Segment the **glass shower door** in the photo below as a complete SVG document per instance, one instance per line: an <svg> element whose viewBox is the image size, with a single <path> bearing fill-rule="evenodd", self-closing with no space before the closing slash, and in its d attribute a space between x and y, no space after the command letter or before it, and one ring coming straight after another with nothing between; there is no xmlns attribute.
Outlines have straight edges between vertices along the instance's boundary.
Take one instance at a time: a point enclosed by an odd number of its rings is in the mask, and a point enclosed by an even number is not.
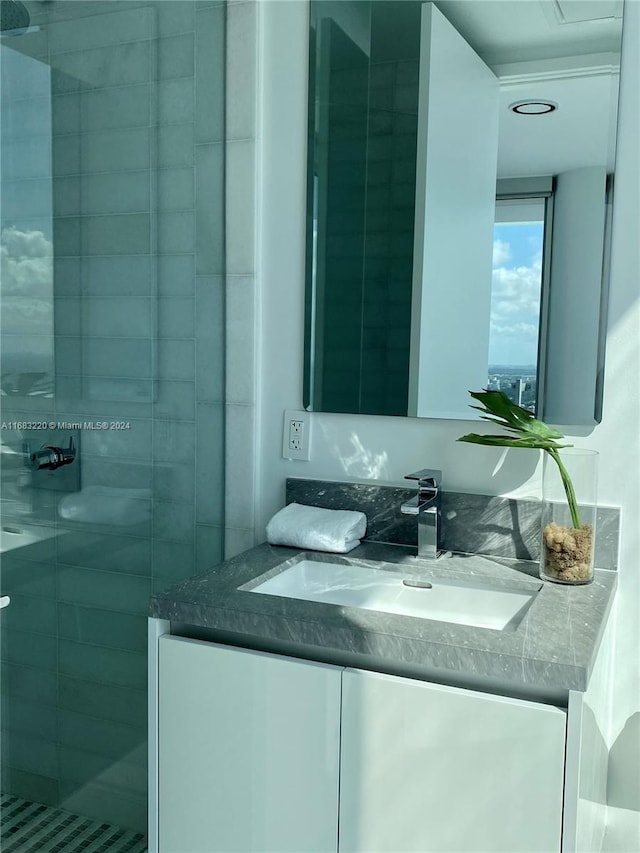
<svg viewBox="0 0 640 853"><path fill-rule="evenodd" d="M141 3L96 0L91 3L26 4L32 17L27 31L2 37L2 384L1 592L12 599L1 617L3 850L51 849L72 835L88 849L111 838L109 849L143 850L146 825L146 619L149 595L223 559L224 431L224 4L171 0ZM70 464L37 467L50 447L75 450ZM199 443L207 447L206 458L195 458Z"/></svg>

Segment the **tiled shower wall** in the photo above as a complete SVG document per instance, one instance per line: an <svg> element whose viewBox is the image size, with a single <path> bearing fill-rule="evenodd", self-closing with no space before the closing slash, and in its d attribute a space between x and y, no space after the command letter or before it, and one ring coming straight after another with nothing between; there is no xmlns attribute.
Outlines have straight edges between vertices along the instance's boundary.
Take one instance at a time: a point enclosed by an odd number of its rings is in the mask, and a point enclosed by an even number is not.
<svg viewBox="0 0 640 853"><path fill-rule="evenodd" d="M233 0L227 6L226 125L225 132L226 210L225 225L226 289L226 307L225 472L225 557L229 558L254 545L256 390L256 328L258 315L256 272L256 200L257 72L258 4L253 0Z"/></svg>
<svg viewBox="0 0 640 853"><path fill-rule="evenodd" d="M252 394L238 378L237 352L226 379L237 389L225 414L225 143L225 4L180 0L147 3L100 1L32 5L32 23L41 28L14 47L51 67L51 90L29 92L21 75L3 76L3 96L10 89L15 117L31 97L51 105L52 138L39 127L14 127L3 156L3 180L12 164L9 144L51 151L50 158L14 159L31 165L12 175L16 208L3 204L3 228L42 233L53 246L53 300L47 309L53 318L55 377L51 397L24 393L25 382L3 398L3 422L48 421L79 424L79 482L67 492L38 486L19 465L3 476L2 527L11 529L2 564L2 588L13 600L2 616L2 702L3 790L141 831L146 826L146 612L150 592L215 564L224 556L225 416L238 431L252 426ZM229 316L245 316L245 294L253 300L253 267L235 252ZM2 441L18 451L24 437L39 440L38 430L3 430ZM53 231L37 210L24 207L27 196L49 205ZM2 297L26 323L19 291ZM233 168L241 173L249 155L239 140ZM87 422L126 425L120 429L87 429ZM243 523L237 523L237 540L243 542ZM230 207L239 222L247 212Z"/></svg>

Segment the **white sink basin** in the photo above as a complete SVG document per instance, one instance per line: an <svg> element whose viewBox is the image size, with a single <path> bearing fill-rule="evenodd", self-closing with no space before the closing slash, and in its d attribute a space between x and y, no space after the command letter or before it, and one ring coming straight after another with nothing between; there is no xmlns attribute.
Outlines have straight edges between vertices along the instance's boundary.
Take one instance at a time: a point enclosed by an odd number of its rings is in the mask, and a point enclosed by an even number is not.
<svg viewBox="0 0 640 853"><path fill-rule="evenodd" d="M518 622L532 602L538 590L493 586L489 583L419 578L364 566L303 560L253 588L250 592L326 603L485 628L501 630L518 617Z"/></svg>

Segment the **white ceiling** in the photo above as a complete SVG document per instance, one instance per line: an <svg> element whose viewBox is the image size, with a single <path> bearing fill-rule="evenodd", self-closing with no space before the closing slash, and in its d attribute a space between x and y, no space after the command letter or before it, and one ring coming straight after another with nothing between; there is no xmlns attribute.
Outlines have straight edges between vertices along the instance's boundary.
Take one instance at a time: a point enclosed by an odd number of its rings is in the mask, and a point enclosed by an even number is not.
<svg viewBox="0 0 640 853"><path fill-rule="evenodd" d="M618 88L618 74L597 73L590 75L501 86L500 99L498 177L513 177L557 174L566 170L586 166L605 165L608 171L613 171L615 154L615 140ZM551 100L560 106L555 112L537 116L513 114L508 105L521 100Z"/></svg>
<svg viewBox="0 0 640 853"><path fill-rule="evenodd" d="M499 77L501 84L498 177L510 177L553 174L582 166L605 165L610 172L614 167L619 61L622 27L622 0L437 0L436 5ZM509 110L509 105L518 100L549 100L560 105L555 112L537 116L516 115Z"/></svg>
<svg viewBox="0 0 640 853"><path fill-rule="evenodd" d="M490 67L506 63L607 52L620 52L622 0L436 0L436 5Z"/></svg>

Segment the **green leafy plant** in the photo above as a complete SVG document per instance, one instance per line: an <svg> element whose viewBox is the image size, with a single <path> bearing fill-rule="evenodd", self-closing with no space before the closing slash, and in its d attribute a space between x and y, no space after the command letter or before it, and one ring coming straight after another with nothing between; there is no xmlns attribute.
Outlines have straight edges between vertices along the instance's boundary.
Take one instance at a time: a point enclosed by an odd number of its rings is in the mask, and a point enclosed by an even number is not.
<svg viewBox="0 0 640 853"><path fill-rule="evenodd" d="M495 390L484 390L480 392L468 392L481 406L469 405L482 413L481 418L496 424L509 431L509 434L487 435L472 433L460 437L458 441L491 446L517 447L542 450L549 454L557 464L569 506L573 527L578 530L582 527L574 488L570 477L560 457L559 450L573 445L559 443L558 439L564 439L563 434L535 418L530 412L515 404L504 392Z"/></svg>

